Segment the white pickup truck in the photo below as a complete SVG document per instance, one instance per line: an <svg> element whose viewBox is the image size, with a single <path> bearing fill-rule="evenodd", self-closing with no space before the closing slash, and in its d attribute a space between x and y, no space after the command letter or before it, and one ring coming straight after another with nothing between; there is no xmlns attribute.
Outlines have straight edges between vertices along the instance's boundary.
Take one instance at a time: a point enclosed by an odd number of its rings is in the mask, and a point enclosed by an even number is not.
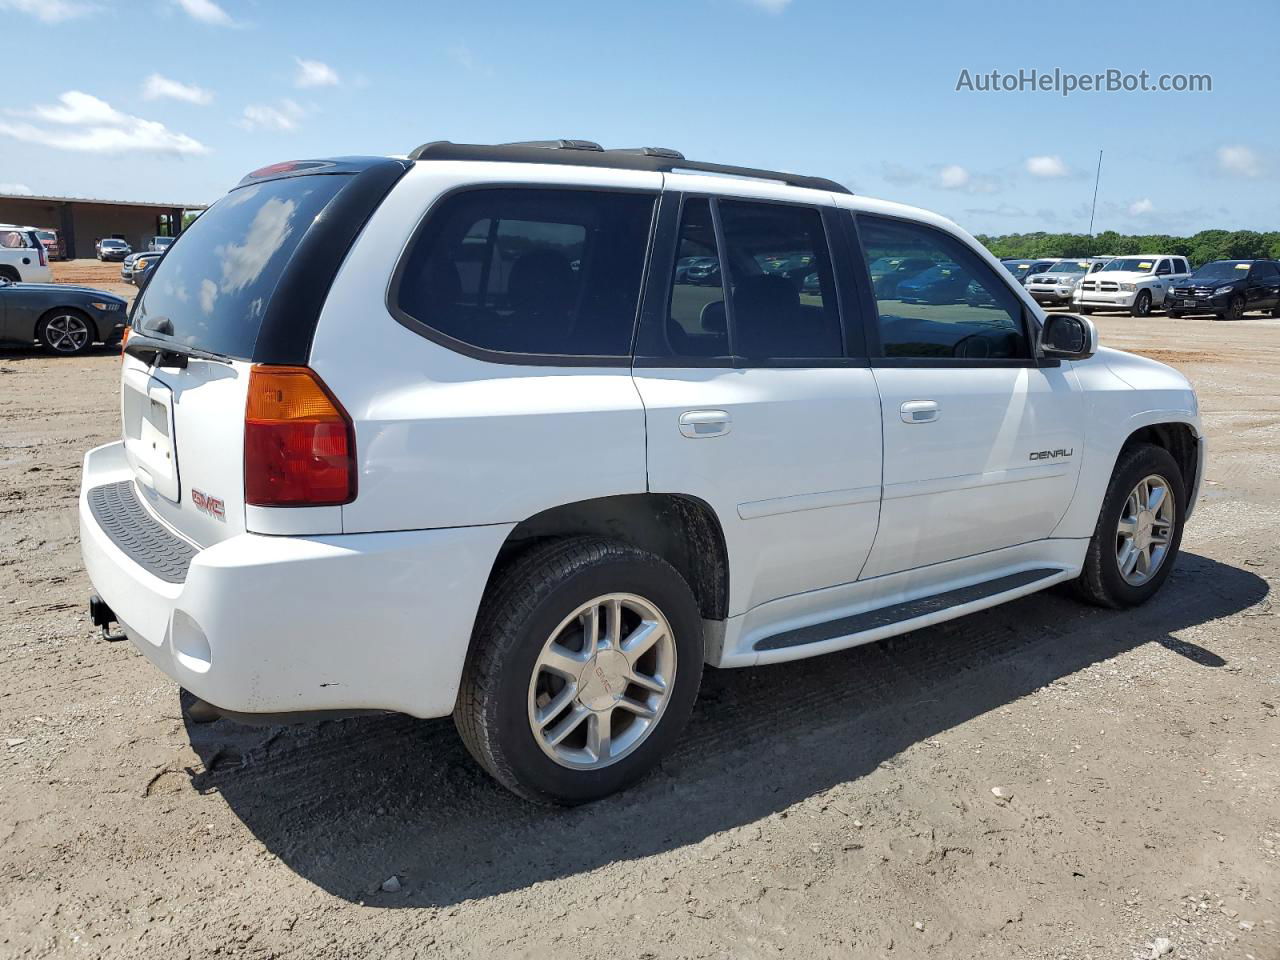
<svg viewBox="0 0 1280 960"><path fill-rule="evenodd" d="M1072 303L1079 313L1087 314L1096 309L1125 309L1134 317L1147 317L1153 308L1163 306L1175 282L1185 279L1190 272L1186 257L1169 255L1119 256L1078 284L1072 298Z"/></svg>

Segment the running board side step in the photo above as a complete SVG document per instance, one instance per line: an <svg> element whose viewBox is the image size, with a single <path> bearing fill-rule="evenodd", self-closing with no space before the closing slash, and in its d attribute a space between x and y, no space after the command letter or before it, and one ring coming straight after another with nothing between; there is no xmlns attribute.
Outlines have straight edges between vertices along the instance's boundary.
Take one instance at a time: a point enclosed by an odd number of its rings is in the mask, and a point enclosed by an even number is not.
<svg viewBox="0 0 1280 960"><path fill-rule="evenodd" d="M807 645L879 630L942 613L952 608L964 606L1032 586L1041 581L1060 581L1064 572L1059 568L1038 568L1008 575L975 584L829 621L790 630L760 639L753 646L754 651L772 651Z"/></svg>

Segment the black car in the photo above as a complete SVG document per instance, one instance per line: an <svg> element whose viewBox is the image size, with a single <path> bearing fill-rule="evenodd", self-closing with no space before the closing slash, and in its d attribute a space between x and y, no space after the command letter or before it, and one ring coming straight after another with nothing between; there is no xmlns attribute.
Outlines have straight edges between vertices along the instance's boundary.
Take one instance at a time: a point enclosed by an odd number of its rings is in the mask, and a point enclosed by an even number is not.
<svg viewBox="0 0 1280 960"><path fill-rule="evenodd" d="M1054 259L1026 259L1012 258L1001 260L1002 264L1006 269L1020 284L1025 286L1027 279L1031 276L1046 272L1058 261Z"/></svg>
<svg viewBox="0 0 1280 960"><path fill-rule="evenodd" d="M1200 266L1188 277L1172 287L1167 298L1167 314L1173 318L1186 314L1212 314L1225 319L1239 319L1248 311L1271 311L1273 316L1280 316L1280 262L1273 260L1216 260Z"/></svg>
<svg viewBox="0 0 1280 960"><path fill-rule="evenodd" d="M123 336L127 315L127 302L121 297L93 288L51 284L15 283L0 277L0 343L30 346L35 342L41 343L51 352L62 355L83 354L94 342L118 343Z"/></svg>

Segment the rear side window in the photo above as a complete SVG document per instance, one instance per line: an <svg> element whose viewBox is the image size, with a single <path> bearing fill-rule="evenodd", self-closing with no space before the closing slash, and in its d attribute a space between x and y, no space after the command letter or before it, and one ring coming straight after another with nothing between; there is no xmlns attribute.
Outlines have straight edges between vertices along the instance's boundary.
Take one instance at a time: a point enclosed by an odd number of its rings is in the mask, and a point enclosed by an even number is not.
<svg viewBox="0 0 1280 960"><path fill-rule="evenodd" d="M537 356L623 358L629 356L656 196L651 194L558 189L498 188L469 190L449 196L432 211L402 263L392 297L395 308L429 335L442 335L448 346L469 346L484 351Z"/></svg>
<svg viewBox="0 0 1280 960"><path fill-rule="evenodd" d="M858 216L857 224L877 303L881 354L886 357L921 358L951 358L959 360L1022 359L1031 355L1022 322L1022 303L1002 278L962 241L926 225L870 216Z"/></svg>
<svg viewBox="0 0 1280 960"><path fill-rule="evenodd" d="M27 233L23 231L7 230L0 229L0 247L7 248L25 248L31 246Z"/></svg>
<svg viewBox="0 0 1280 960"><path fill-rule="evenodd" d="M251 360L267 307L287 263L308 230L351 177L346 175L312 175L267 181L236 189L209 208L183 234L160 261L133 314L133 327L141 333L163 336L226 356Z"/></svg>

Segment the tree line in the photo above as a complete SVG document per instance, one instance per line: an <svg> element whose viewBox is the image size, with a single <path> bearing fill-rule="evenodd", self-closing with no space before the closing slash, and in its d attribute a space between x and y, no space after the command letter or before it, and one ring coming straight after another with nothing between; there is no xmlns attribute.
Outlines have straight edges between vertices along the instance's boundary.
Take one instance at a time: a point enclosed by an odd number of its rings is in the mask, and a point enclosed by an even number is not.
<svg viewBox="0 0 1280 960"><path fill-rule="evenodd" d="M998 258L1082 257L1112 255L1166 254L1185 255L1195 266L1217 259L1235 259L1280 258L1280 231L1260 232L1244 230L1234 231L1211 229L1186 237L1156 234L1150 235L1130 235L1108 230L1090 237L1082 234L1035 232L994 236L981 234L976 237Z"/></svg>

